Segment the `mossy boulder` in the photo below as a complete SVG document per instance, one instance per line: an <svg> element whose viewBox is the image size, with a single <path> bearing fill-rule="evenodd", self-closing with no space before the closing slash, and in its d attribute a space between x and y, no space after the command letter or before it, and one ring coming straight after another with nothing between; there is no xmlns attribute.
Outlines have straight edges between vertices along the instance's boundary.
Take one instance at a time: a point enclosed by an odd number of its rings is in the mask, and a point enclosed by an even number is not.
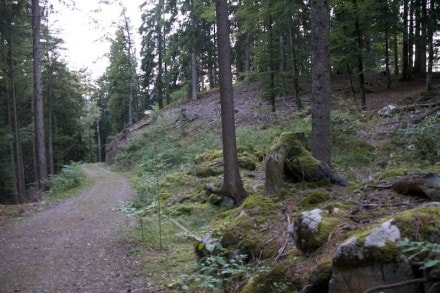
<svg viewBox="0 0 440 293"><path fill-rule="evenodd" d="M285 181L296 182L319 182L322 184L337 183L342 185L346 184L345 180L332 173L330 169L323 165L320 161L313 157L311 153L306 149L298 138L298 134L291 132L283 132L280 136L276 144L271 147L266 157L265 164L265 187L268 192L275 193L279 191L283 186Z"/></svg>
<svg viewBox="0 0 440 293"><path fill-rule="evenodd" d="M320 209L314 209L314 210L302 212L300 216L289 226L288 231L290 236L294 239L296 247L304 253L309 253L315 251L325 243L326 243L332 230L337 224L338 220L330 216L327 212Z"/></svg>
<svg viewBox="0 0 440 293"><path fill-rule="evenodd" d="M375 228L358 234L352 237L339 246L333 256L332 278L329 287L329 292L363 292L372 287L411 280L417 277L408 258L402 252L402 247L397 243L404 238L408 238L413 241L423 241L439 243L440 211L440 206L428 206L407 211L399 214ZM411 284L388 292L422 292L417 284Z"/></svg>
<svg viewBox="0 0 440 293"><path fill-rule="evenodd" d="M270 228L273 223L277 222L277 212L280 207L269 199L261 196L250 196L243 202L242 206L236 209L225 212L221 217L222 223L226 223L221 241L222 246L229 249L237 249L242 253L263 259L270 258L275 255L280 247L274 244L268 246L268 241L275 236L270 233Z"/></svg>

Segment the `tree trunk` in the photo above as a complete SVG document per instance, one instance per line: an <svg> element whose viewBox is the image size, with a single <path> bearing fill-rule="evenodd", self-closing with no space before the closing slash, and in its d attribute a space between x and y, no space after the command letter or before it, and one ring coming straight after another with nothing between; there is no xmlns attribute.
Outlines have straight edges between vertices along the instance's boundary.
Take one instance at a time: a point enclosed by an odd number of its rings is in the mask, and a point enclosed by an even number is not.
<svg viewBox="0 0 440 293"><path fill-rule="evenodd" d="M99 117L96 121L97 140L98 154L98 162L102 162L103 160L102 154L102 150L101 135L100 130Z"/></svg>
<svg viewBox="0 0 440 293"><path fill-rule="evenodd" d="M387 89L390 89L391 87L391 78L389 64L390 59L389 54L389 27L387 22L385 25L386 26L385 29L385 70L387 81Z"/></svg>
<svg viewBox="0 0 440 293"><path fill-rule="evenodd" d="M359 84L361 95L361 106L364 111L367 107L366 103L365 82L364 72L363 47L363 41L359 20L357 0L352 0L355 12L355 28L358 47L357 52L358 68L359 80Z"/></svg>
<svg viewBox="0 0 440 293"><path fill-rule="evenodd" d="M37 183L39 188L42 188L42 182L47 179L46 147L45 144L44 119L43 104L41 71L40 46L40 11L39 0L32 0L32 19L33 41L33 61L34 83L34 111L35 143L37 159Z"/></svg>
<svg viewBox="0 0 440 293"><path fill-rule="evenodd" d="M327 0L311 0L311 20L312 28L311 32L312 42L312 152L313 156L329 167L331 166L331 157L330 148L331 144L330 131L330 15L329 4Z"/></svg>
<svg viewBox="0 0 440 293"><path fill-rule="evenodd" d="M394 57L393 55L394 63L394 75L397 76L400 74L399 71L399 67L398 42L397 32L394 33L393 44L393 48Z"/></svg>
<svg viewBox="0 0 440 293"><path fill-rule="evenodd" d="M414 42L414 0L408 0L410 1L409 6L409 22L408 43L408 65L409 75L411 75L413 70L413 62L414 46L413 48Z"/></svg>
<svg viewBox="0 0 440 293"><path fill-rule="evenodd" d="M191 99L192 101L196 101L197 99L197 85L198 81L197 76L197 63L195 49L193 49L193 50L191 53Z"/></svg>
<svg viewBox="0 0 440 293"><path fill-rule="evenodd" d="M289 16L288 23L288 31L289 37L290 53L291 63L293 82L293 88L294 96L297 108L299 110L303 109L303 107L301 99L299 93L299 81L297 64L296 55L296 42L294 42L293 30L292 25L292 20Z"/></svg>
<svg viewBox="0 0 440 293"><path fill-rule="evenodd" d="M127 8L123 7L123 11L124 23L127 36L128 54L128 64L127 64L129 68L129 93L128 114L128 126L132 125L134 120L133 117L133 86L134 88L133 81L134 77L132 59L133 59L132 48L132 43L130 30L129 25L129 21L126 15L126 9Z"/></svg>
<svg viewBox="0 0 440 293"><path fill-rule="evenodd" d="M251 34L250 32L246 32L245 41L245 54L244 59L245 57L244 63L245 81L248 81L249 77L250 70L251 66Z"/></svg>
<svg viewBox="0 0 440 293"><path fill-rule="evenodd" d="M229 29L227 0L216 0L216 7L217 31L219 75L221 107L222 127L223 154L224 168L224 176L222 188L222 194L232 198L237 205L241 204L247 195L242 183L239 172L236 145L234 109L231 66L231 52L229 36Z"/></svg>
<svg viewBox="0 0 440 293"><path fill-rule="evenodd" d="M408 11L409 9L408 4L408 0L404 0L403 15L403 30L402 51L402 70L400 78L401 81L406 81L410 79L409 70L409 44L408 23Z"/></svg>
<svg viewBox="0 0 440 293"><path fill-rule="evenodd" d="M49 63L47 71L47 96L49 109L48 114L48 146L49 174L55 174L54 167L54 162L53 141L53 128L52 121L53 117L52 104L52 83L51 85L52 79L51 81L52 75L52 70L50 56L49 51L47 51L47 55L46 56Z"/></svg>
<svg viewBox="0 0 440 293"><path fill-rule="evenodd" d="M159 15L158 19L160 20L157 25L156 29L158 45L157 51L158 61L158 72L156 80L157 96L157 98L159 109L162 109L164 105L163 102L163 84L162 80L163 76L163 63L162 65L163 59L163 51L162 53L163 47L162 30L162 26L161 22L162 16L161 16L164 4L163 0L160 0L158 6L159 4Z"/></svg>
<svg viewBox="0 0 440 293"><path fill-rule="evenodd" d="M422 7L421 9L422 1L420 0L416 0L415 3L415 9L414 7L415 15L415 30L414 39L415 43L414 66L413 73L416 74L420 75L422 73L421 68L421 60L423 52L422 44L423 44L421 37L421 31L422 17L421 19Z"/></svg>
<svg viewBox="0 0 440 293"><path fill-rule="evenodd" d="M8 107L9 116L11 128L12 132L14 136L14 142L12 146L12 166L15 173L15 184L14 189L16 193L16 199L17 203L23 203L25 200L25 183L24 166L21 143L20 126L19 128L17 105L16 89L15 78L15 72L13 56L12 49L12 38L9 38L8 43L8 61L10 80L10 85L11 107Z"/></svg>
<svg viewBox="0 0 440 293"><path fill-rule="evenodd" d="M427 26L428 32L427 31L428 40L428 50L429 54L428 61L428 65L426 79L426 90L428 91L432 89L432 73L434 58L433 38L434 32L434 27L436 23L436 21L434 11L434 5L433 0L431 0L430 9L430 14L428 22L428 28Z"/></svg>

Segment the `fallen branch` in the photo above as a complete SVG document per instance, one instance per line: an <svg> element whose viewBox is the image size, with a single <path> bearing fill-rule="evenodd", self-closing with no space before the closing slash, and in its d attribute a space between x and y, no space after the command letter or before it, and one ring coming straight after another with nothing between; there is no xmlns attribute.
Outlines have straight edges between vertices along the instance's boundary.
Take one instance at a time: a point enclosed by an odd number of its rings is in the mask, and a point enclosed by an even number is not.
<svg viewBox="0 0 440 293"><path fill-rule="evenodd" d="M175 220L171 218L170 217L170 221L179 228L190 236L195 239L198 239L199 237L186 228L178 222Z"/></svg>
<svg viewBox="0 0 440 293"><path fill-rule="evenodd" d="M425 278L421 278L410 280L404 281L391 284L377 286L372 288L370 288L364 291L364 293L371 293L380 291L386 289L392 289L401 287L413 284L420 283L428 282L429 280L428 278L424 277Z"/></svg>
<svg viewBox="0 0 440 293"><path fill-rule="evenodd" d="M410 205L410 204L406 202L393 204L382 204L366 203L362 203L354 201L352 202L363 207L379 207L396 206L406 206Z"/></svg>
<svg viewBox="0 0 440 293"><path fill-rule="evenodd" d="M440 107L437 107L425 114L415 118L409 121L409 124L417 124L421 122L426 118L434 114L440 110Z"/></svg>

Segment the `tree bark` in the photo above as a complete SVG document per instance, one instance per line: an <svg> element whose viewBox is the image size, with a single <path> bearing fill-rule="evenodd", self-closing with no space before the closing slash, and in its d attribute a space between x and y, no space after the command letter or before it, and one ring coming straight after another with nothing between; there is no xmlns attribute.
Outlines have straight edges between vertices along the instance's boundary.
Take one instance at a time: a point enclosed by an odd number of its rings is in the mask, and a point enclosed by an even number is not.
<svg viewBox="0 0 440 293"><path fill-rule="evenodd" d="M327 0L311 0L311 20L312 28L311 32L312 40L312 128L312 152L313 156L329 167L331 166L331 158L330 145L331 141L330 134L330 15L329 4Z"/></svg>
<svg viewBox="0 0 440 293"><path fill-rule="evenodd" d="M195 49L191 53L191 99L192 101L196 101L197 99L197 85L198 81L197 76L197 63Z"/></svg>
<svg viewBox="0 0 440 293"><path fill-rule="evenodd" d="M352 0L355 13L355 28L358 47L357 52L358 68L359 80L359 84L361 95L361 106L364 111L367 107L366 103L365 88L364 66L363 53L363 41L361 29L360 30L359 15L357 1L358 0Z"/></svg>
<svg viewBox="0 0 440 293"><path fill-rule="evenodd" d="M289 41L290 51L291 65L293 81L293 88L296 105L298 109L299 110L303 109L302 101L301 100L299 93L299 82L298 69L296 57L296 43L294 42L294 38L292 24L292 20L290 16L287 22L288 26Z"/></svg>
<svg viewBox="0 0 440 293"><path fill-rule="evenodd" d="M227 0L216 0L217 37L218 47L218 58L219 70L220 92L221 106L222 128L223 156L224 168L224 177L221 191L223 195L232 198L237 205L241 204L247 195L241 180L239 171L236 147L235 120L234 115L234 107L232 81L231 64L231 51L229 37L229 26L228 17Z"/></svg>
<svg viewBox="0 0 440 293"><path fill-rule="evenodd" d="M426 90L428 91L432 89L432 73L434 58L434 48L433 43L434 27L436 22L434 10L434 5L433 0L431 0L430 9L430 13L428 23L428 30L427 34L428 38L428 50L429 54L428 61L428 65L426 79Z"/></svg>
<svg viewBox="0 0 440 293"><path fill-rule="evenodd" d="M128 56L128 64L127 64L129 68L129 93L128 114L128 126L132 125L134 120L133 115L133 86L134 88L133 81L134 77L132 59L133 59L132 48L132 43L130 29L129 24L129 20L126 14L126 9L127 8L123 7L123 12L125 30L127 35L126 37Z"/></svg>
<svg viewBox="0 0 440 293"><path fill-rule="evenodd" d="M409 71L409 42L408 25L408 21L409 7L408 0L404 0L403 7L403 30L402 51L402 70L400 78L401 81L406 81L410 79Z"/></svg>
<svg viewBox="0 0 440 293"><path fill-rule="evenodd" d="M19 128L17 105L16 87L15 80L15 72L13 56L12 49L13 51L12 38L10 37L8 41L8 63L9 69L10 85L11 107L8 107L10 123L12 132L14 136L14 142L12 146L12 166L15 173L15 183L14 190L16 193L16 199L15 197L17 203L23 203L25 200L25 183L24 166L21 143L20 126Z"/></svg>
<svg viewBox="0 0 440 293"><path fill-rule="evenodd" d="M40 46L40 9L39 0L32 0L32 19L33 41L33 62L34 84L34 111L35 143L37 159L37 183L39 188L42 188L42 182L47 179L46 147L45 143L44 120L43 103L41 69Z"/></svg>

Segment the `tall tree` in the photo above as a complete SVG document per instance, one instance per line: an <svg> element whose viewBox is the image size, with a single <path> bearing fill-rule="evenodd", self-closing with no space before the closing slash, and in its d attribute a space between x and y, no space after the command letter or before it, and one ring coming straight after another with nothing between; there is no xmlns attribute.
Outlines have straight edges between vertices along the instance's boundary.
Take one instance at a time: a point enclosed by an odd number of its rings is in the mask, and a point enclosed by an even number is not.
<svg viewBox="0 0 440 293"><path fill-rule="evenodd" d="M311 0L311 21L312 27L311 31L312 39L312 127L312 154L323 163L330 167L331 165L331 155L330 148L331 144L330 131L330 43L330 10L328 0Z"/></svg>
<svg viewBox="0 0 440 293"><path fill-rule="evenodd" d="M224 176L222 188L221 190L222 194L233 199L236 205L241 204L248 194L244 190L239 171L236 144L234 109L231 64L231 51L229 35L229 28L227 0L216 0L216 12L217 28L218 50L219 76L220 88L222 127L223 157L224 167Z"/></svg>
<svg viewBox="0 0 440 293"><path fill-rule="evenodd" d="M42 188L42 183L47 177L46 148L45 142L44 121L44 117L42 87L41 67L40 44L40 25L41 17L39 0L32 0L32 19L33 41L33 61L34 83L34 111L35 143L37 167L37 182L39 187Z"/></svg>

